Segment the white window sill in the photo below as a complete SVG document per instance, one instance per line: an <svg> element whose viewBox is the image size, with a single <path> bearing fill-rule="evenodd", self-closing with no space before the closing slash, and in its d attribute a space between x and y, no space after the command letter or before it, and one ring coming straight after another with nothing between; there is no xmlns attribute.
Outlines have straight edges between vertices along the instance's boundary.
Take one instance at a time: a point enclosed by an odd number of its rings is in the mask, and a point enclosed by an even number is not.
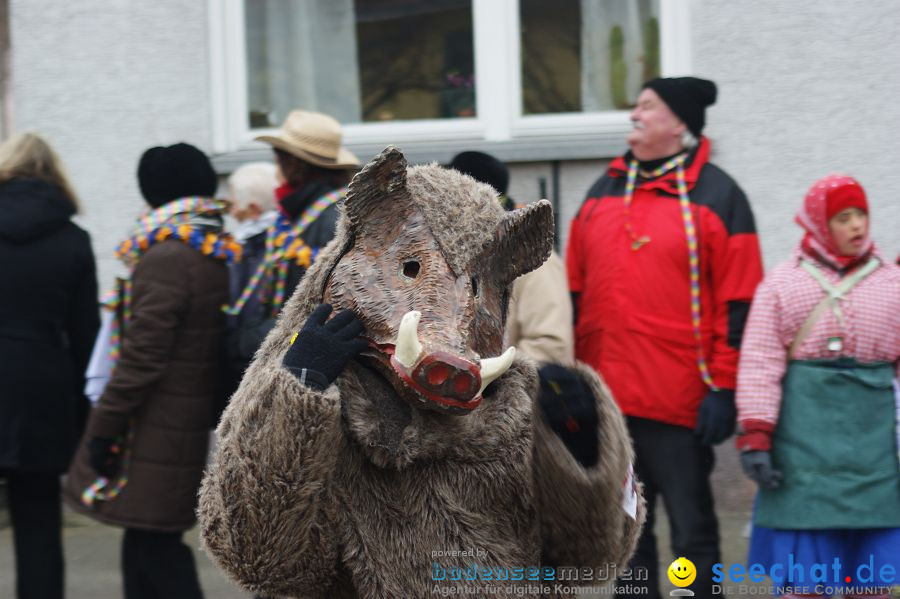
<svg viewBox="0 0 900 599"><path fill-rule="evenodd" d="M631 126L622 125L588 133L581 133L520 135L513 139L498 141L487 140L483 138L435 139L408 139L394 142L390 136L385 136L382 142L368 140L355 142L349 141L346 146L365 164L387 146L393 144L401 149L410 163L418 164L432 162L447 164L455 154L468 150L476 150L488 153L505 162L530 162L599 159L608 159L619 155L627 148L625 138ZM235 151L218 154L213 157L213 164L219 174L228 174L242 164L254 161L272 161L272 152L268 146L259 142L248 142Z"/></svg>

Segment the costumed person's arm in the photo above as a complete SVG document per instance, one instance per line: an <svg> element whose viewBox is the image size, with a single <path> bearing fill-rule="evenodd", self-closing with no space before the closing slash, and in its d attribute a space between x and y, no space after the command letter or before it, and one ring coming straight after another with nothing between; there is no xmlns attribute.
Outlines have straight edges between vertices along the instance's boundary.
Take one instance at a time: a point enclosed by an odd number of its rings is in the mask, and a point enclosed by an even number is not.
<svg viewBox="0 0 900 599"><path fill-rule="evenodd" d="M182 323L189 308L190 273L181 268L174 246L165 243L153 247L140 259L132 275L131 313L122 340L120 356L109 381L90 419L88 448L91 462L96 472L111 477L115 472L117 461L112 449L117 439L125 436L130 419L137 413L168 365Z"/></svg>
<svg viewBox="0 0 900 599"><path fill-rule="evenodd" d="M574 363L574 334L572 320L572 308L568 291L565 267L558 255L553 253L541 267L519 278L513 283L511 304L515 311L507 319L514 321L507 325L514 327L516 339L510 338L509 343L526 356L541 362L553 362L568 365Z"/></svg>
<svg viewBox="0 0 900 599"><path fill-rule="evenodd" d="M542 562L553 567L599 567L605 564L626 565L634 550L645 516L645 508L639 486L632 479L633 453L625 422L608 389L597 374L587 366L578 363L573 370L550 364L541 368L534 410L534 480L542 543Z"/></svg>
<svg viewBox="0 0 900 599"><path fill-rule="evenodd" d="M697 432L702 442L709 445L720 443L733 434L735 427L735 394L738 358L748 311L756 287L762 279L762 258L753 215L747 197L735 183L731 182L726 197L718 202L724 209L717 212L716 226L707 227L704 242L709 258L709 283L712 300L712 349L708 359L710 375L718 390L710 390L701 404L698 415Z"/></svg>
<svg viewBox="0 0 900 599"><path fill-rule="evenodd" d="M772 438L778 419L782 397L781 381L786 371L788 356L788 349L782 336L782 304L772 277L767 277L757 289L748 319L742 347L737 382L737 403L739 427L736 445L742 453L741 458L745 472L764 487L776 487L781 476L772 469L770 453Z"/></svg>
<svg viewBox="0 0 900 599"><path fill-rule="evenodd" d="M218 429L219 449L202 483L198 513L204 545L215 561L247 590L264 595L326 597L338 563L338 540L333 529L336 508L330 485L341 441L339 392L332 384L349 360L366 346L358 337L363 327L350 312L342 312L326 323L331 306L321 306L312 313L295 340L281 320L243 380L224 413Z"/></svg>

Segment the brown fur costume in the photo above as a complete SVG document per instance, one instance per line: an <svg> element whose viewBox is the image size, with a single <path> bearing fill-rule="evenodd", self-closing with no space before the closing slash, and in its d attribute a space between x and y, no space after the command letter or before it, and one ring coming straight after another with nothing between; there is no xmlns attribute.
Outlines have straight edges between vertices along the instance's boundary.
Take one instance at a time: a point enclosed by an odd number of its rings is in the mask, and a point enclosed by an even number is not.
<svg viewBox="0 0 900 599"><path fill-rule="evenodd" d="M422 598L432 596L434 587L458 584L432 580L434 563L442 568L554 566L598 567L614 563L623 568L633 551L644 515L641 499L635 521L622 508L623 488L633 457L624 421L604 384L590 368L577 367L596 397L599 416L599 463L585 470L544 422L537 404L538 379L534 363L519 359L484 392L484 401L465 415L430 410L402 398L395 380L355 359L324 393L304 386L281 363L293 332L299 330L314 307L331 293L337 307L353 307L366 325L367 334L396 334L396 318L415 304L423 313L423 340L443 334L436 320L447 292L414 296L411 300L390 295L372 306L359 296L366 288L378 296L391 291L384 279L353 282L354 273L340 267L341 260L359 248L373 222L404 212L420 219L452 273L478 273L505 288L515 277L536 267L549 254L552 216L546 201L514 213L503 213L492 189L461 174L432 165L408 168L399 150L388 148L354 178L334 241L319 255L251 365L219 425L220 449L202 484L199 513L206 548L222 568L248 590L262 594L297 597ZM502 349L497 339L465 339L491 329L490 311L469 308L459 352L495 354ZM481 550L484 556L432 556L432 552L464 551ZM355 292L345 293L332 283L335 276ZM490 280L484 280L483 302L490 303ZM457 583L469 586L503 584L477 581ZM380 314L365 313L380 304Z"/></svg>

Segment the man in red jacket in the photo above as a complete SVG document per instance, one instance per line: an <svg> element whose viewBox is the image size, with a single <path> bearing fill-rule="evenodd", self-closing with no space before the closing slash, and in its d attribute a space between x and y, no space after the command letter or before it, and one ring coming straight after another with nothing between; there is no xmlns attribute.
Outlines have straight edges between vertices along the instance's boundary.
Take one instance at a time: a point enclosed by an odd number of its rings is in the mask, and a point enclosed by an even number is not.
<svg viewBox="0 0 900 599"><path fill-rule="evenodd" d="M671 524L673 552L694 562L698 581L691 585L697 597L711 597L711 568L720 561L718 531L709 479L714 464L712 447L732 435L735 424L734 392L739 345L750 301L763 272L753 215L744 193L726 173L708 161L711 143L702 134L706 107L716 102L715 83L692 77L653 79L644 85L631 116L634 127L627 137L631 150L611 163L606 173L594 184L571 226L566 259L570 286L576 306L576 356L602 374L627 418L637 454L636 470L645 487L649 515L632 566L648 568L649 597L659 597L656 542L653 532L655 499L662 494Z"/></svg>

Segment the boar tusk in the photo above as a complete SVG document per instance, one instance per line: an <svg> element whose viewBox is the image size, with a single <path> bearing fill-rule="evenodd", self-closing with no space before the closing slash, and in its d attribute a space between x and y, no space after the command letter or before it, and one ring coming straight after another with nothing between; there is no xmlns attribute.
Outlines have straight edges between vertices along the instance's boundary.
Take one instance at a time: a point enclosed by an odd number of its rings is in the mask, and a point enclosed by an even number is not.
<svg viewBox="0 0 900 599"><path fill-rule="evenodd" d="M503 354L497 357L480 360L481 387L478 394L481 395L487 386L502 375L511 365L514 359L516 352L515 347L509 347Z"/></svg>
<svg viewBox="0 0 900 599"><path fill-rule="evenodd" d="M411 369L416 363L423 350L423 348L418 339L418 333L417 329L421 316L421 312L417 311L410 311L404 315L401 321L398 333L394 356L405 368Z"/></svg>

